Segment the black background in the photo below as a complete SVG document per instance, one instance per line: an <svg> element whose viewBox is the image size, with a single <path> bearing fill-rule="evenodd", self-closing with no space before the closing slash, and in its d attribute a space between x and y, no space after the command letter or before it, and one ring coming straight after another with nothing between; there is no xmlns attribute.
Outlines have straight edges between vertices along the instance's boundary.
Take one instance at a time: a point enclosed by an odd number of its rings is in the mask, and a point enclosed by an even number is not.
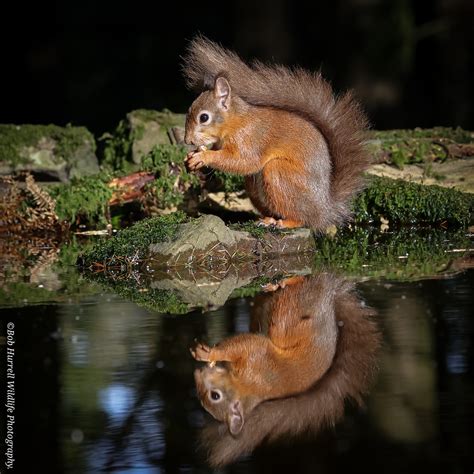
<svg viewBox="0 0 474 474"><path fill-rule="evenodd" d="M467 0L410 1L406 0L345 0L301 2L270 0L167 2L65 0L60 2L16 3L12 12L3 7L1 36L3 83L0 96L0 123L49 123L86 125L96 133L112 130L125 113L136 108L168 108L174 111L185 111L193 96L185 89L179 66L186 43L198 31L245 56L322 70L338 90L355 87L376 129L444 125L474 128L473 86L474 80L474 2Z"/></svg>

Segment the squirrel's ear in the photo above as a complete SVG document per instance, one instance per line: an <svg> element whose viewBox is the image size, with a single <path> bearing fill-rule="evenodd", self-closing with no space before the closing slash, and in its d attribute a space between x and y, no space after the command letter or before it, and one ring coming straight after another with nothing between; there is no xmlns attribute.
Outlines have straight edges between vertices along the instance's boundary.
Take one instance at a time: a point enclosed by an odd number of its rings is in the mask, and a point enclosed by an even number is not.
<svg viewBox="0 0 474 474"><path fill-rule="evenodd" d="M231 402L230 407L230 412L228 418L228 426L230 433L234 436L238 435L241 431L243 427L244 423L244 418L242 405L239 399Z"/></svg>
<svg viewBox="0 0 474 474"><path fill-rule="evenodd" d="M230 107L231 92L231 88L229 82L223 77L217 77L215 81L214 92L215 97L218 101L220 107L226 110Z"/></svg>

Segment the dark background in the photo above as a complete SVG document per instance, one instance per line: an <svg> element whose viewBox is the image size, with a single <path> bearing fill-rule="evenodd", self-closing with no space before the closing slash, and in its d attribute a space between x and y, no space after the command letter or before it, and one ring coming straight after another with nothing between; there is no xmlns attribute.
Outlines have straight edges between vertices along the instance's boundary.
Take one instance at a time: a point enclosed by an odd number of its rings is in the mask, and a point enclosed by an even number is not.
<svg viewBox="0 0 474 474"><path fill-rule="evenodd" d="M187 41L198 31L237 51L245 58L256 58L322 70L338 90L354 87L368 112L374 127L378 129L443 125L474 129L473 85L474 81L474 2L470 0L344 0L301 2L278 0L247 0L232 2L196 0L192 2L163 2L64 0L57 3L16 4L15 11L2 15L2 92L0 96L0 123L70 123L88 126L95 133L111 130L128 111L137 108L165 108L184 112L192 99L181 78L179 64Z"/></svg>

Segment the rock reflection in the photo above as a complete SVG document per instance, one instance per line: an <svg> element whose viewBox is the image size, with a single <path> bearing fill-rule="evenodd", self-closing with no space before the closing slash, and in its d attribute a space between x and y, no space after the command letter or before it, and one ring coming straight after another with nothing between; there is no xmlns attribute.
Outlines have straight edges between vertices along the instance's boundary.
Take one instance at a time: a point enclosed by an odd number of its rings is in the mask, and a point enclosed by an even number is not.
<svg viewBox="0 0 474 474"><path fill-rule="evenodd" d="M374 320L374 312L359 299L352 284L332 274L322 273L308 277L298 277L285 280L270 293L257 297L252 312L251 333L236 335L222 341L212 348L200 343L192 351L196 359L207 361L208 365L195 371L196 388L202 405L217 420L205 425L200 436L201 446L207 453L209 463L213 466L224 465L253 450L264 441L272 442L282 438L310 432L315 433L326 426L335 424L343 415L345 400L351 400L360 405L375 373L376 359L381 340L380 333Z"/></svg>

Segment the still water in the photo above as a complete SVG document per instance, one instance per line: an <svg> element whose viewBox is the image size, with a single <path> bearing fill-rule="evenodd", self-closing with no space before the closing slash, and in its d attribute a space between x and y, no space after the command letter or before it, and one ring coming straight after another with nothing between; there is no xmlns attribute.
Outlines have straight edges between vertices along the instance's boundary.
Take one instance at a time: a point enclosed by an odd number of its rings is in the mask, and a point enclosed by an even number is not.
<svg viewBox="0 0 474 474"><path fill-rule="evenodd" d="M434 472L471 473L474 469L474 367L473 270L467 270L452 277L408 282L369 280L357 283L354 290L339 276L337 286L328 288L321 275L306 278L304 293L290 285L256 297L231 299L219 310L178 315L159 314L140 307L113 294L98 292L54 303L0 309L3 336L8 323L14 323L15 422L14 443L15 472L77 473L238 472L362 472L367 473ZM294 329L295 314L307 325L310 318L322 319L310 330L325 335L324 317L337 332L337 345L328 345L330 363L326 373L317 375L310 390L286 398L263 402L245 417L245 424L236 438L230 435L226 425L215 422L198 401L193 372L204 364L194 361L188 348L196 346L195 339L211 345L250 329L267 335L279 328L287 337ZM2 339L2 356L5 360L6 339ZM5 472L3 448L0 472Z"/></svg>

